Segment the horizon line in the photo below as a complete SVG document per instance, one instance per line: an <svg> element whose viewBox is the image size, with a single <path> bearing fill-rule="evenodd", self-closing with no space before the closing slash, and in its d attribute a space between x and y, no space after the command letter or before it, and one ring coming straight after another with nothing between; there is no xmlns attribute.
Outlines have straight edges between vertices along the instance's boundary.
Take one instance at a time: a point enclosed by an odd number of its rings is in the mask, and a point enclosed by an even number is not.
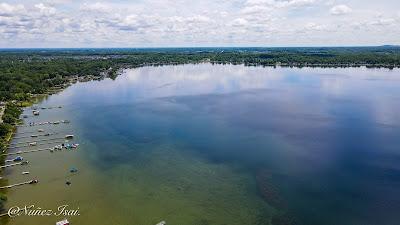
<svg viewBox="0 0 400 225"><path fill-rule="evenodd" d="M8 47L4 48L0 47L0 50L8 50L31 49L180 49L191 48L195 49L208 48L260 48L352 48L375 47L400 47L400 45L385 44L383 45L346 45L328 46L330 45L324 46L175 46L153 47L155 46L149 47L12 47L8 48Z"/></svg>

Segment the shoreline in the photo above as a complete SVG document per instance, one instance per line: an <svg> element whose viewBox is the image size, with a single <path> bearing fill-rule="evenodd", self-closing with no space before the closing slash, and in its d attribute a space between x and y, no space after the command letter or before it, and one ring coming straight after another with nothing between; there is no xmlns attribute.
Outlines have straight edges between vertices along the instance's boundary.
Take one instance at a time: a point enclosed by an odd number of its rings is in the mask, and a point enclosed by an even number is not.
<svg viewBox="0 0 400 225"><path fill-rule="evenodd" d="M3 121L2 126L3 127L8 127L8 132L0 138L2 139L0 145L1 152L4 153L8 152L8 148L7 145L12 141L17 129L17 124L21 121L15 121L17 122L13 124L5 123L9 121ZM0 214L4 215L5 212L6 214L6 208L5 210L4 206L7 200L7 190L5 189L0 189ZM4 186L8 185L8 179L2 177L4 174L4 169L0 169L0 175L1 177L0 182L0 186ZM0 165L4 165L6 160L7 156L1 155L0 158ZM0 220L6 224L9 218L8 216L1 216ZM5 108L3 116L8 116L7 107L6 105ZM19 108L18 119L21 114L22 114L22 111L19 106L15 106ZM9 104L14 104L12 103L6 103Z"/></svg>

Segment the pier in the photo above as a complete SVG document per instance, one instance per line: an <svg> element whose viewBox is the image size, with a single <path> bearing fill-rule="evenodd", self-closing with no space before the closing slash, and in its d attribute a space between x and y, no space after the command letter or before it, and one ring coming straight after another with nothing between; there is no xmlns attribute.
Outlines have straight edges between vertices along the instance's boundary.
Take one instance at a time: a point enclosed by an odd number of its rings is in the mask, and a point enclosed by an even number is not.
<svg viewBox="0 0 400 225"><path fill-rule="evenodd" d="M50 125L54 125L67 124L71 122L68 120L58 120L60 121L55 121L51 122L47 121L43 122L32 122L29 124L21 125L17 125L17 127L30 127L39 126Z"/></svg>
<svg viewBox="0 0 400 225"><path fill-rule="evenodd" d="M15 187L24 185L29 184L34 184L39 182L36 180L31 180L29 181L23 182L15 184L5 186L1 187L0 188L1 189L6 189Z"/></svg>
<svg viewBox="0 0 400 225"><path fill-rule="evenodd" d="M19 165L23 165L28 163L28 161L22 161L24 162L15 163L6 165L0 166L0 168L5 168Z"/></svg>
<svg viewBox="0 0 400 225"><path fill-rule="evenodd" d="M30 147L29 143L36 142L37 144L35 145L40 145L51 144L56 143L53 141L58 140L65 139L65 137L56 137L58 138L42 139L33 141L29 141L19 142L12 144L10 144L8 149L13 149L26 147Z"/></svg>
<svg viewBox="0 0 400 225"><path fill-rule="evenodd" d="M45 148L41 149L31 150L25 151L21 151L10 153L6 153L0 155L4 156L8 156L22 154L37 152L44 151L49 151L53 148Z"/></svg>
<svg viewBox="0 0 400 225"><path fill-rule="evenodd" d="M18 139L31 138L35 138L45 136L49 136L59 134L57 133L48 133L46 134L39 134L28 136L13 137L15 138L13 139Z"/></svg>

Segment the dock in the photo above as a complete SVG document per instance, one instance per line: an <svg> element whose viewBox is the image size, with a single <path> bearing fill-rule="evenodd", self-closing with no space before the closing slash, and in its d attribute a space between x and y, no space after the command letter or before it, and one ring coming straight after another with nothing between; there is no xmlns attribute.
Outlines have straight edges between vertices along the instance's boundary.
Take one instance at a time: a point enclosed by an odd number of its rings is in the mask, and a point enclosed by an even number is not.
<svg viewBox="0 0 400 225"><path fill-rule="evenodd" d="M56 138L47 139L35 140L34 142L38 143L36 144L39 145L52 144L55 142L53 141L65 139L65 137L58 137ZM30 147L29 143L32 143L34 141L27 141L25 142L18 142L11 145L10 144L8 149L13 149L17 148Z"/></svg>
<svg viewBox="0 0 400 225"><path fill-rule="evenodd" d="M15 187L24 185L28 184L32 184L37 183L37 180L32 180L28 181L15 184L5 186L1 187L0 188L1 189L6 189Z"/></svg>
<svg viewBox="0 0 400 225"><path fill-rule="evenodd" d="M27 136L14 137L14 139L18 139L31 138L35 138L45 136L49 136L59 134L57 133L49 133L45 134L38 134Z"/></svg>
<svg viewBox="0 0 400 225"><path fill-rule="evenodd" d="M32 127L36 126L53 125L68 124L71 122L68 120L59 120L57 121L49 122L51 121L40 122L31 122L30 124L18 125L16 126L19 127Z"/></svg>
<svg viewBox="0 0 400 225"><path fill-rule="evenodd" d="M49 151L53 148L45 148L41 149L31 150L25 151L21 151L10 153L6 153L0 155L4 156L8 156L22 154L37 152L44 151Z"/></svg>
<svg viewBox="0 0 400 225"><path fill-rule="evenodd" d="M15 163L6 165L0 166L0 168L4 168L20 165L26 164L29 162L27 161L22 161L24 162Z"/></svg>

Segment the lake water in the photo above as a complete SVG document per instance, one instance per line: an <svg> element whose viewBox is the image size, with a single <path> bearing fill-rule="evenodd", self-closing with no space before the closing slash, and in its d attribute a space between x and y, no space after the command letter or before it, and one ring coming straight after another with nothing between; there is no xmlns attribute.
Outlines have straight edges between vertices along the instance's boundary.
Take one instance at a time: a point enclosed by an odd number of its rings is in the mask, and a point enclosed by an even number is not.
<svg viewBox="0 0 400 225"><path fill-rule="evenodd" d="M127 70L115 80L108 79L76 84L42 101L37 107L64 106L60 108L41 110L40 116L34 118L27 108L25 123L69 119L71 124L20 127L13 143L33 140L25 137L41 128L47 132L58 133L44 139L62 137L66 134L75 134L74 142L80 143L78 150L51 153L47 151L22 155L31 164L7 169L6 176L11 184L35 178L41 181L36 185L26 185L8 190L8 207L31 205L45 209L56 209L61 205L68 204L70 209L79 209L80 216L18 216L8 222L12 225L52 224L66 217L72 224L137 225L154 225L164 219L170 225L264 225L268 224L335 225L398 225L400 217L400 70L353 68L330 69L314 68L272 68L201 64L196 65L149 67ZM36 149L56 145L43 143L43 145L20 150ZM73 167L79 171L71 175L69 171ZM21 175L21 171L30 171L30 175Z"/></svg>

